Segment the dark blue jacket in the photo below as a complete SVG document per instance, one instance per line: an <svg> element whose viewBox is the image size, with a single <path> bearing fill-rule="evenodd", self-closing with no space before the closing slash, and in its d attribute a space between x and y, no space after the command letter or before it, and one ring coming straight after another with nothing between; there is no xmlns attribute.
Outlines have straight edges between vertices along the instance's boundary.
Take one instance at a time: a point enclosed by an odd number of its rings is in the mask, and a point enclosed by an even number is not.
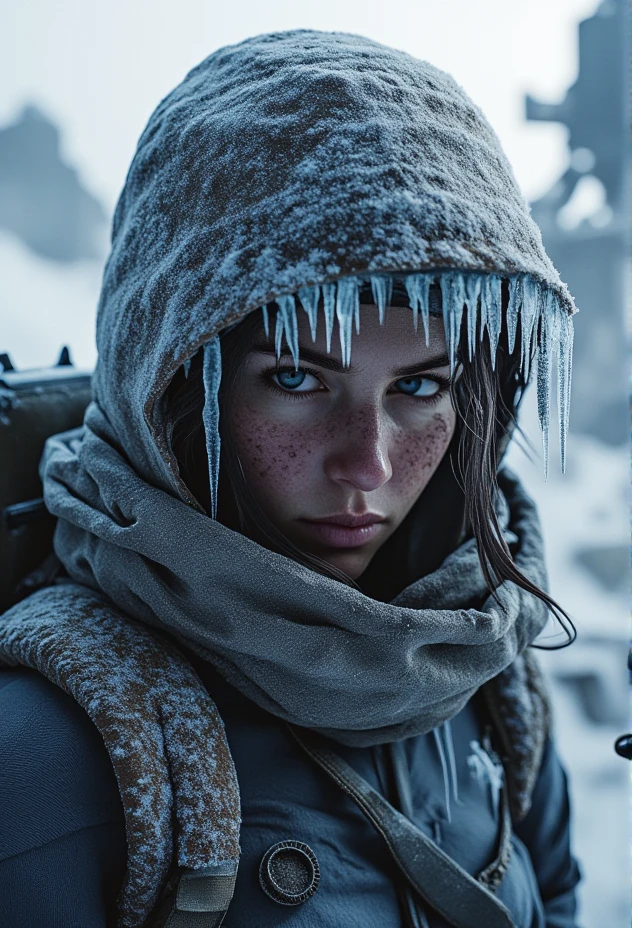
<svg viewBox="0 0 632 928"><path fill-rule="evenodd" d="M115 899L125 871L126 846L123 813L112 768L100 735L79 704L33 670L18 669L0 672L0 927L5 928L104 928L115 924ZM225 928L262 928L285 925L295 928L398 928L402 925L400 880L383 841L353 802L303 753L282 724L220 679L206 664L196 665L223 716L240 783L243 810L242 853L236 890L224 924ZM485 718L476 698L452 721L459 801L448 795L451 822L447 817L444 777L433 734L409 739L406 744L415 823L434 838L444 850L471 873L477 873L496 856L498 827L489 783L475 757L483 740ZM575 888L580 876L569 847L569 808L565 773L549 740L528 816L515 830L509 869L498 892L520 928L572 928L575 924ZM309 844L318 859L322 878L316 894L299 906L285 906L271 900L259 886L259 862L269 847L288 838ZM336 744L335 748L372 786L388 794L383 748L344 748ZM446 928L446 923L425 905L424 910L430 928Z"/></svg>

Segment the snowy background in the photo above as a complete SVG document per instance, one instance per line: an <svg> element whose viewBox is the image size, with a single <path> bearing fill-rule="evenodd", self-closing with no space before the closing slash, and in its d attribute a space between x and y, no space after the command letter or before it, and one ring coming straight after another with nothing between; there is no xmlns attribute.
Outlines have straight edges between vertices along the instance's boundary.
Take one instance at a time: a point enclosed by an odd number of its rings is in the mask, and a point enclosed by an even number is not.
<svg viewBox="0 0 632 928"><path fill-rule="evenodd" d="M536 218L552 223L546 248L584 242L590 257L597 236L610 252L622 239L615 215L621 204L598 177L587 142L574 143L565 122L525 120L525 93L550 104L560 103L579 75L578 22L614 13L618 0L514 0L389 0L304 0L300 2L240 0L230 5L191 0L114 0L110 2L3 0L3 27L0 36L0 352L9 352L17 368L54 364L62 345L69 345L77 366L93 366L95 312L111 214L139 135L155 105L192 66L216 48L261 32L300 27L359 32L427 59L454 75L494 124L526 196L541 207ZM576 360L577 404L564 477L553 450L548 483L543 480L533 396L527 396L521 424L535 447L534 461L513 446L508 457L540 504L553 595L572 616L580 635L572 648L541 655L554 692L558 747L570 775L575 849L583 871L580 924L585 928L627 928L630 923L629 764L614 754L613 740L630 726L627 703L629 454L623 422L627 360L622 289L607 297L613 323L585 329ZM611 358L613 331L619 352L610 370L595 363L598 353ZM560 178L575 181L581 179L570 196ZM561 256L557 265L575 293ZM603 412L606 394L614 412Z"/></svg>

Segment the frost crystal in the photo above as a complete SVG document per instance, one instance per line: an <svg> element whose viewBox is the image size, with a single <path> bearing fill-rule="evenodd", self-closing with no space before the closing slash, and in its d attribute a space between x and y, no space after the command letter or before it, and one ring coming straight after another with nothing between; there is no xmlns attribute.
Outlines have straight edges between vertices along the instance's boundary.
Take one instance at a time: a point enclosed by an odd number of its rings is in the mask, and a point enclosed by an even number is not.
<svg viewBox="0 0 632 928"><path fill-rule="evenodd" d="M297 369L299 362L298 335L295 299L293 295L285 295L277 298L277 302L282 320L286 341L290 349L295 367Z"/></svg>
<svg viewBox="0 0 632 928"><path fill-rule="evenodd" d="M501 763L494 760L480 744L477 740L471 740L470 745L471 754L467 758L467 764L473 776L480 782L487 781L489 786L494 817L498 819L499 809L499 801L504 779L504 769Z"/></svg>
<svg viewBox="0 0 632 928"><path fill-rule="evenodd" d="M456 365L456 355L459 345L462 316L465 299L465 286L462 273L456 272L448 272L441 275L440 283L442 298L442 313L450 362L450 370L453 375Z"/></svg>
<svg viewBox="0 0 632 928"><path fill-rule="evenodd" d="M415 330L417 332L417 313L420 312L424 329L426 346L429 346L429 325L430 299L429 295L430 287L434 280L434 275L428 274L412 274L405 277L405 284L413 314Z"/></svg>
<svg viewBox="0 0 632 928"><path fill-rule="evenodd" d="M279 360L282 348L283 327L283 318L279 307L277 307L276 321L275 326L275 352L277 360Z"/></svg>
<svg viewBox="0 0 632 928"><path fill-rule="evenodd" d="M262 314L263 315L264 329L266 337L267 339L269 336L269 318L267 305L263 305L265 306L261 306Z"/></svg>
<svg viewBox="0 0 632 928"><path fill-rule="evenodd" d="M380 325L384 325L386 307L389 305L392 297L393 283L393 278L389 275L385 276L371 275L370 280L374 302L378 306L379 320Z"/></svg>
<svg viewBox="0 0 632 928"><path fill-rule="evenodd" d="M523 302L524 288L524 278L520 275L509 279L509 300L507 312L507 321L508 343L510 354L514 351L517 328L518 316Z"/></svg>
<svg viewBox="0 0 632 928"><path fill-rule="evenodd" d="M465 300L467 307L468 349L468 357L471 362L476 346L476 337L477 325L479 314L478 309L481 293L482 275L476 274L468 274L465 280Z"/></svg>
<svg viewBox="0 0 632 928"><path fill-rule="evenodd" d="M539 421L542 432L544 465L544 474L546 480L548 476L548 448L550 417L550 385L551 363L551 335L550 328L551 322L545 314L540 316L540 338L538 354L537 381L537 404Z"/></svg>
<svg viewBox="0 0 632 928"><path fill-rule="evenodd" d="M350 364L352 325L353 316L357 313L359 319L359 282L357 278L349 277L340 279L337 287L336 314L338 322L343 367L348 367Z"/></svg>
<svg viewBox="0 0 632 928"><path fill-rule="evenodd" d="M310 324L310 330L313 343L316 339L317 323L317 313L320 294L320 289L319 285L300 288L298 295L302 305L308 316Z"/></svg>
<svg viewBox="0 0 632 928"><path fill-rule="evenodd" d="M560 328L560 338L558 368L559 407L560 413L560 443L561 471L565 473L566 453L566 445L569 423L572 368L572 353L574 334L572 319L567 313L560 309L558 312L562 313Z"/></svg>
<svg viewBox="0 0 632 928"><path fill-rule="evenodd" d="M484 300L487 306L487 327L491 351L492 369L495 369L495 363L502 322L502 279L497 275L491 274L485 276L485 281Z"/></svg>
<svg viewBox="0 0 632 928"><path fill-rule="evenodd" d="M525 381L529 378L531 358L533 351L533 342L537 334L537 327L538 319L541 314L542 302L541 288L538 282L531 278L524 278L521 320L521 367L525 373Z"/></svg>
<svg viewBox="0 0 632 928"><path fill-rule="evenodd" d="M327 283L322 285L324 310L326 330L326 336L327 354L331 349L331 341L334 319L336 292L336 283Z"/></svg>

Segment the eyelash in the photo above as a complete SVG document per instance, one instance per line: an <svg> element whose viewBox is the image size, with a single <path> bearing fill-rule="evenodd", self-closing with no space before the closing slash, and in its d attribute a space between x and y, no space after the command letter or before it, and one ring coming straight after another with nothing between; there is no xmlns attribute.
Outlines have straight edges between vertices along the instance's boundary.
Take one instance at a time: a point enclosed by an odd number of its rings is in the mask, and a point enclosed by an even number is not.
<svg viewBox="0 0 632 928"><path fill-rule="evenodd" d="M284 389L272 381L272 375L285 372L293 373L295 368L287 365L280 367L272 366L261 371L260 375L267 387L273 392L295 400L303 399L314 396L319 391L297 392ZM418 397L411 396L410 398L431 405L438 403L450 386L450 379L437 374L426 378L434 381L439 384L440 390L432 396ZM299 369L319 380L318 372L301 364ZM404 392L400 395L407 396ZM421 374L417 376L425 376Z"/></svg>

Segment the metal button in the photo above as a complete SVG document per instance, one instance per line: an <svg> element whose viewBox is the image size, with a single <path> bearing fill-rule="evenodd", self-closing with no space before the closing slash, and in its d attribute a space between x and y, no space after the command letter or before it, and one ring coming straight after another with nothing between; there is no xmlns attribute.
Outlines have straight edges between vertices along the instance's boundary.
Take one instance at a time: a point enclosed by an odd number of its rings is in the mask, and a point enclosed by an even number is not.
<svg viewBox="0 0 632 928"><path fill-rule="evenodd" d="M260 884L265 893L276 902L286 905L297 905L303 903L315 893L320 881L320 871L316 856L310 847L302 842L289 840L277 843L268 849L262 858L259 870Z"/></svg>

